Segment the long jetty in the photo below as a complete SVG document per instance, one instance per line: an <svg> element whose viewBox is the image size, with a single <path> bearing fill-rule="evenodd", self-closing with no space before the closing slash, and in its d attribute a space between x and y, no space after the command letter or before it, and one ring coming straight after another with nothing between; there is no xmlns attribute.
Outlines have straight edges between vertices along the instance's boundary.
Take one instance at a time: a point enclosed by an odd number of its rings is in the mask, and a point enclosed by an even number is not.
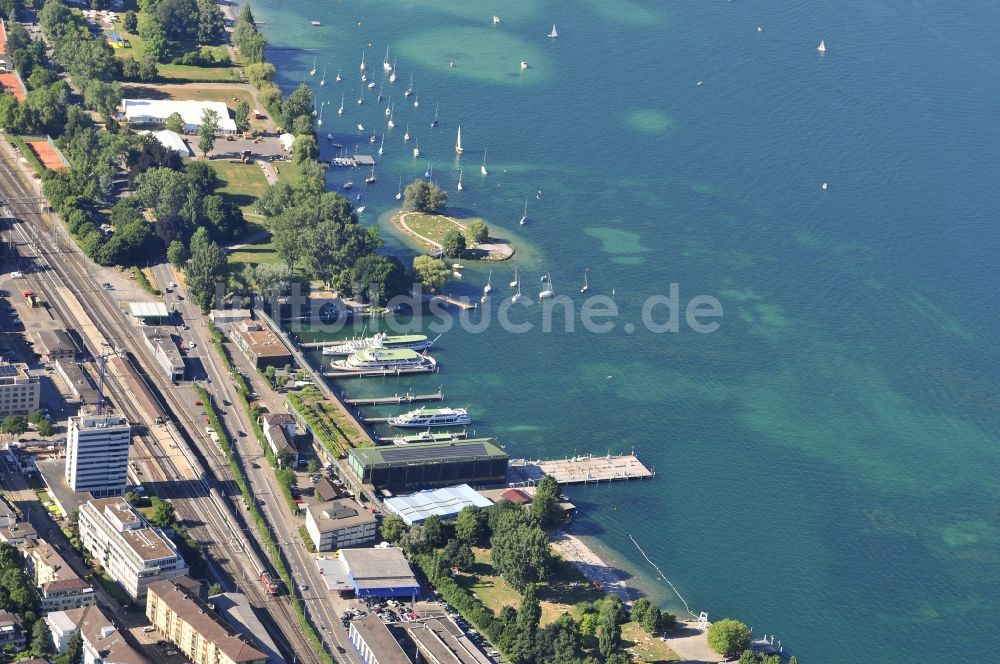
<svg viewBox="0 0 1000 664"><path fill-rule="evenodd" d="M335 372L329 371L321 373L324 377L331 378L370 377L383 377L431 373L437 373L438 369L437 365L429 367L416 367L387 369L363 370L348 372Z"/></svg>
<svg viewBox="0 0 1000 664"><path fill-rule="evenodd" d="M367 405L398 404L431 401L439 401L444 400L444 395L443 390L439 388L438 392L427 394L417 394L410 392L390 396L378 397L348 398L344 397L344 402L350 405L363 406Z"/></svg>
<svg viewBox="0 0 1000 664"><path fill-rule="evenodd" d="M586 455L554 460L512 460L509 465L508 476L512 484L528 484L536 482L546 475L552 476L559 484L582 484L655 477L655 470L648 469L634 454L622 455L609 455L603 456Z"/></svg>

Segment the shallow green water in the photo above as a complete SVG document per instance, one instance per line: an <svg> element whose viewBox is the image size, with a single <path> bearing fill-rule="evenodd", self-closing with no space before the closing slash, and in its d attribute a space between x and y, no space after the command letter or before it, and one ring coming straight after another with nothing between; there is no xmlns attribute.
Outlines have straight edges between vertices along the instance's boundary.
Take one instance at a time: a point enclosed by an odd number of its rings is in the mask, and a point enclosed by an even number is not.
<svg viewBox="0 0 1000 664"><path fill-rule="evenodd" d="M496 436L515 457L634 451L658 472L655 480L570 490L584 528L659 601L679 605L628 540L632 534L698 612L743 618L759 632L774 633L804 661L967 661L1000 648L992 623L1000 612L1000 506L995 285L998 126L994 118L999 85L987 44L999 16L994 4L836 3L617 2L335 2L267 1L255 4L286 89L308 79L328 102L324 128L350 151L375 152L366 135L387 132L379 183L365 192L366 220L385 229L397 186L432 170L453 204L527 239L538 249L516 257L526 295L537 296L540 273L551 271L556 290L583 304L577 291L588 266L592 293L614 296L622 314L611 334L539 330L540 307L513 311L511 318L536 323L531 333L505 333L494 323L514 265L493 268L492 325L482 334L448 331L435 352L443 371L431 377L346 382L354 395L444 388L452 406L468 406L478 433ZM700 293L716 296L726 311L717 332L652 334L640 324L646 298L678 283L682 305ZM386 45L398 61L399 81L384 92L396 100L392 132L375 97ZM452 291L477 298L487 270L471 267ZM463 127L465 191L455 190L459 167L452 149L457 124ZM377 84L357 107L362 48ZM325 87L307 75L314 55L329 68ZM412 72L422 105L401 97ZM389 249L410 257L404 244L387 233ZM348 98L343 119L335 116L342 90ZM526 195L530 222L518 227ZM485 148L490 175L478 175ZM442 123L428 127L437 103ZM560 39L544 37L555 20ZM332 170L331 186L347 177ZM401 141L407 121L413 141Z"/></svg>

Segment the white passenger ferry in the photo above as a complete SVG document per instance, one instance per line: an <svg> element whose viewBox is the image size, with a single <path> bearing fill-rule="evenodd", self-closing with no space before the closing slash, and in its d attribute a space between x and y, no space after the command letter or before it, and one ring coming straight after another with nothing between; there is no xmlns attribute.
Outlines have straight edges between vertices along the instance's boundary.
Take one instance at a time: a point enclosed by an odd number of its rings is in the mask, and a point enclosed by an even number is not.
<svg viewBox="0 0 1000 664"><path fill-rule="evenodd" d="M422 407L395 417L388 418L387 423L392 426L397 427L417 428L451 426L464 426L472 423L465 409L439 408L426 408Z"/></svg>
<svg viewBox="0 0 1000 664"><path fill-rule="evenodd" d="M436 367L436 361L432 357L407 349L369 349L353 353L343 360L332 360L330 365L334 372L345 373L391 372L408 372L431 371Z"/></svg>
<svg viewBox="0 0 1000 664"><path fill-rule="evenodd" d="M429 340L425 335L388 335L383 332L370 337L362 337L345 340L341 343L329 346L323 346L322 355L349 355L361 350L376 349L405 349L420 351L431 347L436 340Z"/></svg>

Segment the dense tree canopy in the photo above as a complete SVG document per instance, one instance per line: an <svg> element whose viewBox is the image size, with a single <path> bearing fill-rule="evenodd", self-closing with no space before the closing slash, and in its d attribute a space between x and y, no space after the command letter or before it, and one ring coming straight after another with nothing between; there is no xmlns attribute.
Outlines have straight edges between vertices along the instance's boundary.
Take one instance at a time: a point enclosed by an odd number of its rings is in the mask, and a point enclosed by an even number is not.
<svg viewBox="0 0 1000 664"><path fill-rule="evenodd" d="M426 289L432 292L439 290L446 282L451 275L451 271L446 264L442 260L433 258L425 255L419 255L414 258L413 263L413 272L416 277Z"/></svg>
<svg viewBox="0 0 1000 664"><path fill-rule="evenodd" d="M421 179L417 179L407 186L404 192L404 207L424 213L431 213L444 207L447 202L447 193L442 190L435 184Z"/></svg>
<svg viewBox="0 0 1000 664"><path fill-rule="evenodd" d="M708 645L720 655L733 656L745 650L750 643L751 635L749 628L742 622L727 618L712 623L708 631Z"/></svg>
<svg viewBox="0 0 1000 664"><path fill-rule="evenodd" d="M465 236L456 228L445 233L441 242L443 254L446 256L454 258L460 257L466 248Z"/></svg>

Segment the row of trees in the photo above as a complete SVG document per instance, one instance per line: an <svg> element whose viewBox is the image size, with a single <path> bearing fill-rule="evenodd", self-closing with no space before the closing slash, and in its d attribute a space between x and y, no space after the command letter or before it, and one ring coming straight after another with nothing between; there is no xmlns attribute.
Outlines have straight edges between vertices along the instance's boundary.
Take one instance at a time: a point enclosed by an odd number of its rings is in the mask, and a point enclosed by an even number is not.
<svg viewBox="0 0 1000 664"><path fill-rule="evenodd" d="M7 611L19 615L28 638L25 655L32 657L46 658L54 664L82 664L83 657L82 640L78 635L69 641L66 653L56 655L51 633L41 614L38 593L26 570L24 556L18 549L6 543L0 543L0 610Z"/></svg>
<svg viewBox="0 0 1000 664"><path fill-rule="evenodd" d="M198 52L197 45L214 45L223 43L225 39L225 21L219 5L211 0L139 0L140 13L135 20L126 14L126 29L137 27L139 36L143 39L144 54L159 62L164 62L177 55L193 51Z"/></svg>

